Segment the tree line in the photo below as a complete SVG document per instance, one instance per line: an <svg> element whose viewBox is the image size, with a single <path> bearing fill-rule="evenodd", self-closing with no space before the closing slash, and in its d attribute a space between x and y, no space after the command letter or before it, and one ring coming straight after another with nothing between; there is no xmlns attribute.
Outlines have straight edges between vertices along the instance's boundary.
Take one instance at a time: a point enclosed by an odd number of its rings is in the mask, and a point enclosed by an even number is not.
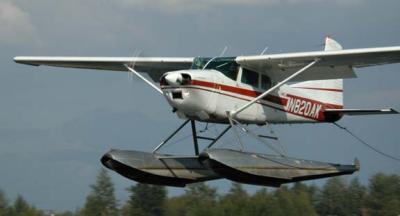
<svg viewBox="0 0 400 216"><path fill-rule="evenodd" d="M182 195L172 197L168 197L166 187L138 183L128 188L130 198L124 203L118 203L114 193L114 186L107 170L101 168L95 182L91 187L91 192L87 195L85 203L80 210L59 213L53 215L70 216L183 216L196 216L211 215L226 216L235 215L239 216L258 215L284 216L289 215L363 215L396 216L400 215L400 175L378 173L370 178L368 185L363 186L356 177L348 182L343 178L339 177L328 179L322 187L300 183L296 183L290 186L282 186L277 189L263 188L252 194L248 193L241 184L233 183L228 193L224 194L218 194L217 189L204 183L189 184ZM0 191L0 216L36 216L51 215L51 213L42 211L27 203L22 196L18 196L12 203L8 202L4 193Z"/></svg>

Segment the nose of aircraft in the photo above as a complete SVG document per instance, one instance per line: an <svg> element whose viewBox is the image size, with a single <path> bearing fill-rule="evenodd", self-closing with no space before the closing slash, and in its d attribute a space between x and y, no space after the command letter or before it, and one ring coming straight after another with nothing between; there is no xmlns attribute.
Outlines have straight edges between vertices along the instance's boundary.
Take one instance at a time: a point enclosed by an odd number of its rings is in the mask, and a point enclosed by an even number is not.
<svg viewBox="0 0 400 216"><path fill-rule="evenodd" d="M170 85L176 87L183 83L182 82L183 78L181 73L170 73L165 76L165 78L166 82Z"/></svg>

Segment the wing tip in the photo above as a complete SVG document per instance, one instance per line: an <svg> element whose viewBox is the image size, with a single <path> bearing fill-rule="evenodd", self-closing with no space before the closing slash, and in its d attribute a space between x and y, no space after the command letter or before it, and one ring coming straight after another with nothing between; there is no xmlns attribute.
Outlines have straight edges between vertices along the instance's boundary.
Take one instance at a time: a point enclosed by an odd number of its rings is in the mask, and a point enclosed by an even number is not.
<svg viewBox="0 0 400 216"><path fill-rule="evenodd" d="M13 61L16 63L29 65L34 66L39 66L39 64L31 63L33 62L29 61L30 60L26 58L28 57L21 56L17 56L13 58Z"/></svg>
<svg viewBox="0 0 400 216"><path fill-rule="evenodd" d="M400 113L396 110L392 108L388 108L384 109L381 109L380 111L387 114L398 114Z"/></svg>
<svg viewBox="0 0 400 216"><path fill-rule="evenodd" d="M353 163L357 171L359 171L361 167L360 163L357 157L355 158Z"/></svg>
<svg viewBox="0 0 400 216"><path fill-rule="evenodd" d="M23 60L22 59L21 56L17 56L13 58L14 62L19 63Z"/></svg>

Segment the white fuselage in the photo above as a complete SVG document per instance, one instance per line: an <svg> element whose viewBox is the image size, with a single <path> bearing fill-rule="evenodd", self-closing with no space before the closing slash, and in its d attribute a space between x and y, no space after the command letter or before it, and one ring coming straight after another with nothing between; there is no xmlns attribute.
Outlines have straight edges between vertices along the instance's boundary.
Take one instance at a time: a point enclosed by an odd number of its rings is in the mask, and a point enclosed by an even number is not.
<svg viewBox="0 0 400 216"><path fill-rule="evenodd" d="M241 71L239 72L238 79L234 81L218 71L212 70L186 70L169 72L164 75L161 82L161 88L168 102L174 109L180 118L187 118L206 122L229 123L228 112L237 109L244 105L259 95L265 90L248 85L240 82ZM324 110L328 108L339 109L343 107L338 103L330 103L333 101L324 101L324 98L318 98L318 95L312 95L312 89L304 89L292 87L289 85L283 85L278 90L273 92L241 112L234 118L243 123L255 124L276 123L307 123L326 122L327 120L324 115Z"/></svg>

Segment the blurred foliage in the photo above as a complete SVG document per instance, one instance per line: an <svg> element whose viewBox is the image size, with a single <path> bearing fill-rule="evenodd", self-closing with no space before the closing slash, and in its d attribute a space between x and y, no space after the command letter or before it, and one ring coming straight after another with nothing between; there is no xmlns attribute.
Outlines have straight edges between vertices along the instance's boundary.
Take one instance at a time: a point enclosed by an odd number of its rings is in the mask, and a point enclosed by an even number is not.
<svg viewBox="0 0 400 216"><path fill-rule="evenodd" d="M400 215L400 175L386 175L382 173L378 173L371 178L369 182L369 192L365 200L365 204L367 211L369 215L396 215L396 216Z"/></svg>
<svg viewBox="0 0 400 216"><path fill-rule="evenodd" d="M20 195L18 195L14 202L10 206L3 192L0 191L0 216L41 216L45 213L28 204L28 202Z"/></svg>
<svg viewBox="0 0 400 216"><path fill-rule="evenodd" d="M211 187L204 183L189 184L182 195L168 198L166 188L162 186L157 186L138 183L127 189L131 196L119 210L114 193L114 186L106 170L102 168L97 177L96 183L91 186L91 190L82 209L72 212L57 213L53 215L72 216L111 215L132 216L186 216L215 215L220 216L235 215L239 216L254 215L282 216L291 215L359 215L372 216L376 215L393 216L400 216L400 175L390 175L379 173L371 177L367 186L363 186L356 177L349 182L339 177L328 179L323 187L319 188L314 185L309 185L302 183L296 183L289 186L282 186L278 189L262 188L253 194L248 194L241 184L232 183L230 190L225 194L219 195L216 188ZM5 194L0 189L0 216L34 216L51 215L51 213L39 210L28 204L22 196L17 197L11 204Z"/></svg>
<svg viewBox="0 0 400 216"><path fill-rule="evenodd" d="M117 201L115 197L114 190L114 186L108 173L106 169L102 168L97 176L96 183L93 185L91 185L91 190L90 194L86 197L86 202L83 208L79 213L79 215L90 216L117 216L118 214Z"/></svg>
<svg viewBox="0 0 400 216"><path fill-rule="evenodd" d="M135 215L136 216L163 216L165 211L165 204L167 197L167 192L165 188L161 186L144 184L139 183L134 186L132 186L127 190L131 193L130 198L122 208L122 215L125 216Z"/></svg>

